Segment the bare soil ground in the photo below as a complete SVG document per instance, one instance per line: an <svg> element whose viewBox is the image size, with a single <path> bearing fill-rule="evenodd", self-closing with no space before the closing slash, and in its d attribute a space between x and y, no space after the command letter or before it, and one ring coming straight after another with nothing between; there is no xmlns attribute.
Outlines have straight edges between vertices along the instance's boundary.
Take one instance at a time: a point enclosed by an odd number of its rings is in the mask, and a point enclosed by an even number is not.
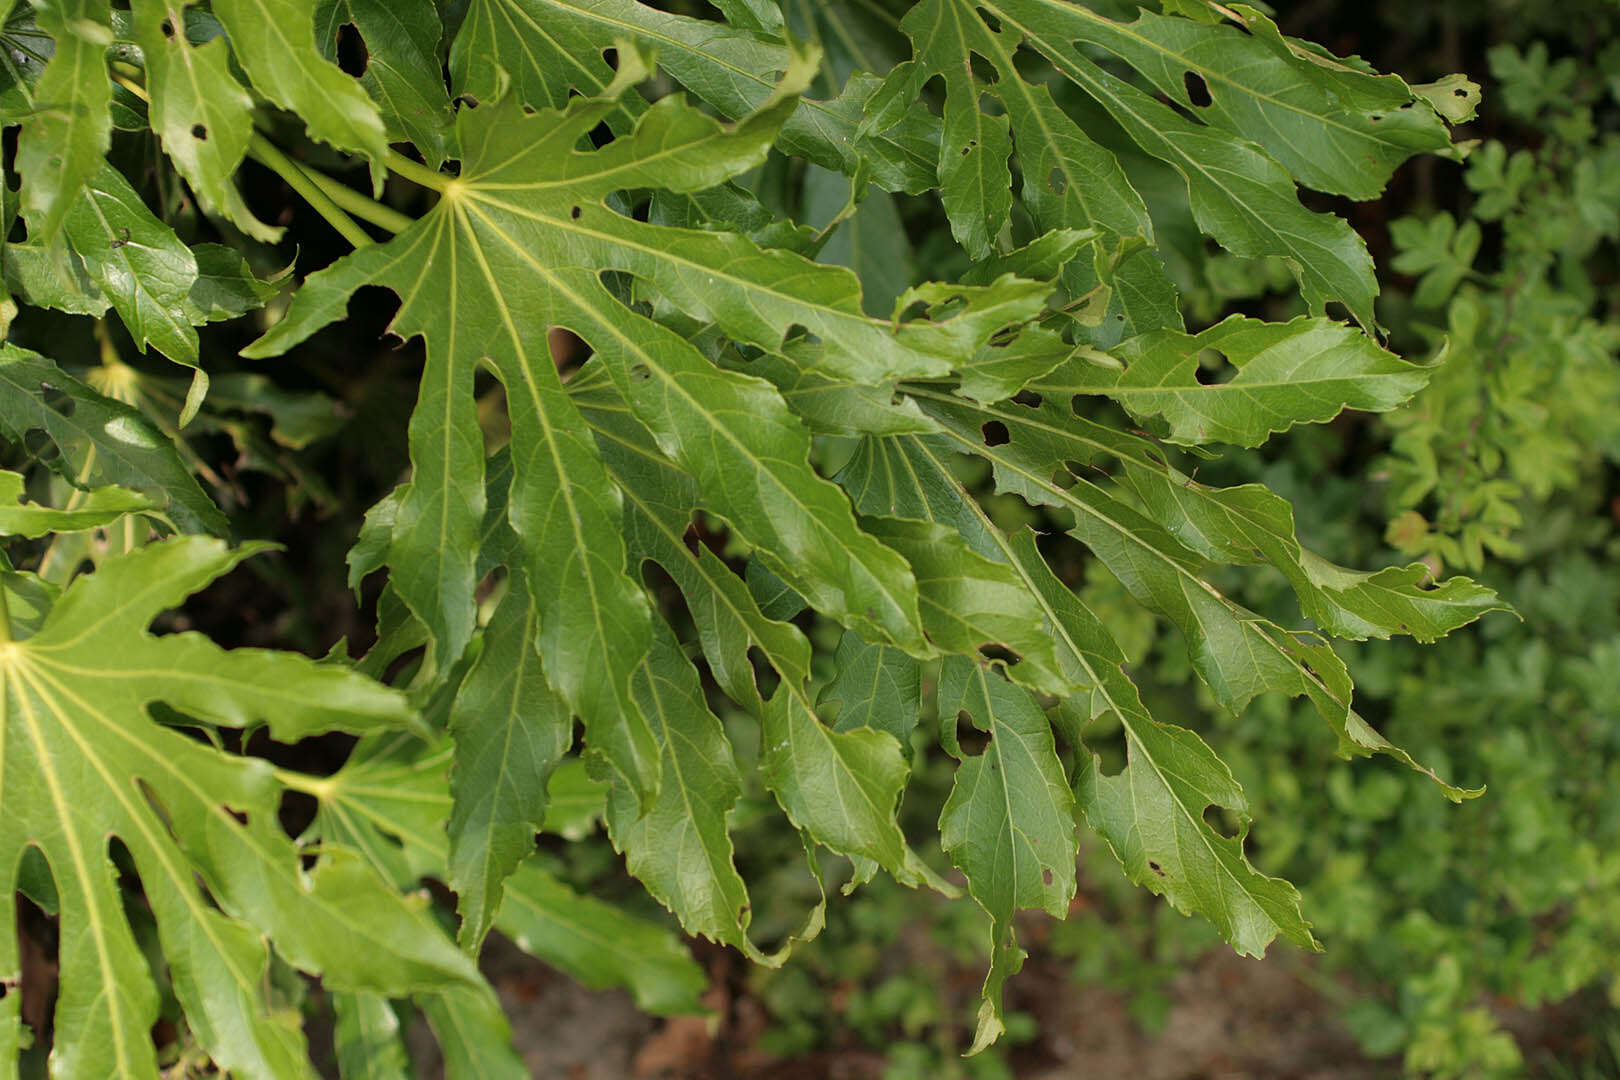
<svg viewBox="0 0 1620 1080"><path fill-rule="evenodd" d="M1031 1080L1372 1080L1398 1075L1393 1065L1366 1061L1334 1017L1331 1005L1283 963L1248 960L1215 951L1174 980L1169 991L1173 1003L1164 1030L1146 1034L1130 1017L1124 997L1101 990L1076 987L1062 961L1036 953L1013 983L1014 1005L1038 1017L1040 1035L1011 1054L1014 1075ZM867 1046L835 1047L801 1059L776 1061L760 1054L756 1042L769 1023L758 1003L739 992L732 958L717 950L707 958L715 981L707 1000L716 1015L655 1020L639 1013L626 993L590 991L500 942L492 942L484 963L513 1021L516 1043L536 1080L879 1080L885 1065L882 1053ZM429 1038L414 1048L429 1058L436 1054Z"/></svg>

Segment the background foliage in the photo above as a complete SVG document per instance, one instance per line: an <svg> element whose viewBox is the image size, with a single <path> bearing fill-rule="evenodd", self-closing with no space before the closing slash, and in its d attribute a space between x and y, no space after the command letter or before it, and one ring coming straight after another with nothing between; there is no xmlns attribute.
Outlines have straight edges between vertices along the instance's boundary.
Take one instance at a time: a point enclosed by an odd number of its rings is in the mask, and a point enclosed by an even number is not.
<svg viewBox="0 0 1620 1080"><path fill-rule="evenodd" d="M1620 102L1612 6L1529 19L1515 6L1400 10L1384 66L1436 81L1409 84L1349 55L1378 12L1297 12L1283 28L1245 4L829 3L478 0L462 4L43 0L2 13L6 333L0 368L8 628L0 835L15 884L18 937L0 936L0 1052L31 1073L92 1074L409 1075L403 1031L426 1020L450 1076L522 1075L507 1021L475 961L491 929L589 986L624 986L651 1013L694 1012L708 978L674 930L733 947L755 963L740 983L773 1018L764 1053L890 1043L885 1075L1000 1075L1037 1028L1015 1003L1024 939L1131 998L1138 1024L1162 1023L1165 981L1217 940L1258 955L1279 935L1326 956L1283 955L1335 997L1364 1052L1431 1076L1620 1069L1605 1027L1616 932L1613 665L1620 656L1615 580ZM1575 997L1582 1035L1552 1049L1519 1045L1502 1021Z"/></svg>

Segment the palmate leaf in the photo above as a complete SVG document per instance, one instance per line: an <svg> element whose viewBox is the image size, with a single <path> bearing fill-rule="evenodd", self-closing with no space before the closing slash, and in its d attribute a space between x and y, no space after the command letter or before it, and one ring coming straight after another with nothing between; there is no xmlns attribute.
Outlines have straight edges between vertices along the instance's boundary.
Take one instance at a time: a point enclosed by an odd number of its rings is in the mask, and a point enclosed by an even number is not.
<svg viewBox="0 0 1620 1080"><path fill-rule="evenodd" d="M1048 286L1010 278L962 293L968 299L951 318L890 326L865 316L853 275L729 235L643 224L609 210L603 199L620 188L656 185L679 191L708 188L761 159L814 65L807 59L794 67L780 97L736 125L722 125L669 97L650 109L631 135L594 152L577 152L575 141L612 112L616 97L576 101L560 114L526 112L503 102L462 111L458 125L463 170L428 217L387 244L362 250L306 281L286 319L247 352L258 357L278 353L341 313L349 294L361 284L386 284L405 298L393 329L428 338L428 365L411 429L414 479L399 504L389 552L394 584L448 658L459 655L472 629L473 556L482 509L482 448L468 388L477 362L486 357L507 387L514 439L510 520L523 545L550 682L587 725L589 743L633 790L649 796L658 786L650 727L627 691L631 672L646 648L649 611L640 589L626 576L617 519L619 500L555 375L542 335L546 325L567 325L594 347L598 360L660 446L696 480L703 501L757 547L769 566L825 612L921 656L928 653L910 570L898 554L857 529L843 497L808 467L808 435L767 382L716 368L685 340L620 304L598 277L612 267L642 278L677 305L755 346L779 347L786 325L799 324L822 336L832 368L879 376L948 370L951 356L1038 310ZM636 57L627 51L619 93L642 75Z"/></svg>
<svg viewBox="0 0 1620 1080"><path fill-rule="evenodd" d="M60 1076L157 1076L150 1032L159 1007L146 962L125 920L107 839L120 840L152 908L176 994L198 1039L220 1065L246 1076L278 1077L307 1074L301 1033L267 1001L268 940L294 966L323 976L333 988L393 992L453 985L482 986L478 974L418 906L409 905L351 853L335 850L309 873L276 821L281 789L267 763L228 755L149 720L144 709L157 700L205 722L236 726L265 721L275 738L289 741L331 729L360 733L401 726L411 718L403 697L336 665L320 665L291 654L222 649L194 632L153 638L144 628L156 615L224 572L255 549L228 550L218 541L192 537L157 543L104 563L64 592L36 634L0 647L6 687L0 825L5 865L16 867L25 847L36 847L52 870L63 929L52 1066ZM19 1028L14 1005L0 1028L5 1053L15 1056ZM16 970L15 939L0 937L1 967ZM3 890L9 919L14 881Z"/></svg>
<svg viewBox="0 0 1620 1080"><path fill-rule="evenodd" d="M884 867L903 883L950 889L911 848L897 818L929 708L958 771L939 823L944 850L993 924L976 1051L1002 1030L1001 988L1024 958L1012 928L1021 908L1063 914L1073 895L1076 815L1101 834L1133 879L1211 921L1241 953L1261 953L1276 936L1314 946L1296 891L1247 862L1244 792L1200 736L1149 716L1109 631L1048 568L1033 532L998 528L1007 513L1062 524L1139 603L1177 624L1215 701L1235 711L1269 690L1309 697L1349 754L1381 751L1415 764L1355 714L1348 671L1323 636L1436 638L1500 603L1466 578L1429 585L1424 567L1348 571L1302 547L1287 503L1258 485L1213 489L1180 472L1155 436L1111 427L1074 396L1108 396L1168 442L1254 447L1294 425L1402 403L1428 375L1322 315L1332 300L1370 331L1376 286L1365 247L1343 220L1301 206L1296 186L1370 198L1413 152L1460 155L1425 89L1288 38L1252 7L1176 3L1121 23L1066 0L930 0L904 5L716 0L720 23L629 0L476 0L441 11L426 0L131 0L40 0L7 30L0 115L23 128L17 154L25 240L0 252L7 287L23 301L98 318L115 309L137 343L196 369L200 325L258 308L275 292L229 247L184 244L104 156L110 129L153 132L204 208L264 242L279 235L245 208L233 178L250 142L292 134L255 110L284 107L313 139L433 189L438 202L415 224L315 173L340 155L290 146L283 179L303 178L393 240L368 245L307 280L251 357L277 355L343 315L354 291L377 283L400 297L394 332L424 339L426 361L408 434L411 476L374 507L350 556L351 584L386 566L375 645L355 670L145 634L150 618L234 560L216 542L180 537L113 559L62 593L87 528L229 530L187 470L232 493L169 424L196 415L205 376L181 405L174 380L105 363L88 381L152 424L28 353L0 351L0 433L50 462L59 509L19 500L29 483L0 471L0 532L68 532L32 574L0 567L19 642L0 646L8 682L4 809L23 791L31 808L0 829L64 881L63 926L90 926L65 955L58 1072L147 1072L152 1012L106 870L109 855L146 889L181 1004L202 1047L235 1075L308 1075L295 1016L271 1011L269 948L326 980L344 1076L406 1075L399 1025L408 997L440 1037L450 1077L522 1076L507 1024L470 962L491 927L591 985L624 985L651 1011L694 1010L705 979L670 932L577 894L543 869L536 831L587 832L600 817L630 870L690 931L773 965L822 925L824 903L773 953L754 941L753 900L729 828L747 784L716 687L759 723L758 774L800 835L825 901L818 846L850 857L855 887ZM1240 318L1188 335L1155 231L1195 249L1194 223L1234 255L1285 259L1312 315L1281 326ZM237 375L196 423L273 470L333 425L331 407ZM337 774L314 778L219 754L145 718L159 701L202 726L269 721L272 735L398 727L422 716L413 733L366 734ZM1268 621L1214 587L1213 565L1269 565L1287 578L1311 630ZM94 605L131 610L115 649L91 633L60 646L114 656L77 681L51 674L51 650ZM459 953L412 899L428 876L458 893ZM275 830L276 799L289 787L319 803L301 850ZM1090 722L1117 719L1126 764L1106 776ZM917 194L934 188L956 240L925 235ZM957 454L988 459L1001 502L982 503ZM83 702L117 695L124 715L91 740ZM366 70L352 79L334 64L340 32L364 43ZM68 734L54 756L26 743L46 715ZM683 96L643 97L654 53ZM1198 374L1207 349L1224 354L1236 375L1208 385ZM94 815L47 787L95 784ZM579 793L567 815L547 802L552 781ZM271 433L246 437L244 412L270 412ZM842 635L830 666L811 660L829 630ZM941 265L961 280L916 284L916 269ZM1238 828L1226 837L1203 819L1212 806ZM85 979L97 947L115 978ZM367 682L399 669L405 694ZM825 67L793 40L825 42ZM835 482L821 474L857 440ZM411 142L426 168L386 147Z"/></svg>

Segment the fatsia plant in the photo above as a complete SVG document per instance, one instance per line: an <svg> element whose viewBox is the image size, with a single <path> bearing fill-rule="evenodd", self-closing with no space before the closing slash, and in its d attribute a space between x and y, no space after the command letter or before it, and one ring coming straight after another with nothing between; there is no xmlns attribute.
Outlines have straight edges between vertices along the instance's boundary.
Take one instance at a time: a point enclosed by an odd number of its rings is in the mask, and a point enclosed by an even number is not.
<svg viewBox="0 0 1620 1080"><path fill-rule="evenodd" d="M1002 985L1022 964L1013 915L1031 907L1062 916L1074 894L1078 823L1096 830L1134 880L1212 922L1240 953L1261 954L1276 936L1318 948L1294 888L1249 864L1244 793L1196 730L1151 715L1116 640L1051 557L1069 539L1180 632L1215 705L1235 712L1269 690L1310 700L1350 756L1382 752L1427 772L1355 712L1350 677L1328 637L1435 639L1501 604L1467 578L1432 583L1421 564L1358 572L1304 547L1286 501L1257 485L1215 489L1196 480L1198 458L1253 449L1295 425L1403 404L1429 376L1380 344L1373 261L1345 220L1301 204L1298 187L1367 200L1415 153L1461 155L1448 126L1470 114L1475 88L1460 77L1421 87L1284 35L1255 7L1178 0L1132 18L1059 0L924 0L920 4L719 2L721 21L625 0L475 0L452 15L423 0L214 0L207 4L42 0L10 10L0 37L0 120L17 129L2 265L18 344L0 352L0 429L13 453L0 522L28 569L9 569L1 821L17 889L62 926L61 987L49 1036L56 1075L152 1075L159 1050L253 1077L307 1073L293 969L321 979L345 1076L396 1075L405 1062L395 1001L412 996L439 1035L452 1076L521 1072L474 959L491 927L591 984L626 983L650 1010L694 1009L702 975L663 932L571 890L533 858L555 777L582 767L624 865L685 929L774 965L820 926L819 906L781 940L759 940L729 827L742 792L763 784L799 835L818 884L837 855L851 889L881 871L917 888L965 889L994 925L976 1050L1002 1031ZM233 321L280 295L286 256L331 243L321 219L355 250L323 268L297 267L243 359L278 358L345 315L356 289L378 285L398 296L390 331L423 347L404 478L367 512L348 558L351 585L385 570L375 645L359 660L222 649L193 633L152 635L151 619L255 550L221 507L244 504L194 443L221 434L265 471L340 422L325 399L234 361ZM1154 219L1175 204L1232 255L1281 258L1296 278L1304 315L1187 327ZM896 817L914 753L934 746L960 763L935 836L905 836ZM362 736L335 775L276 768L239 749L260 725L281 742L331 730ZM1236 564L1280 571L1299 599L1296 625L1265 620L1210 585L1210 568ZM944 281L913 275L896 195L934 193L950 243L931 241ZM252 188L251 157L318 219L278 212ZM275 816L281 792L313 798L314 817L295 840ZM185 1024L173 1046L155 1047L148 1031L169 994ZM425 878L454 891L443 932L416 891ZM999 495L1020 499L1046 531L1008 526ZM840 627L837 655L817 661L807 628ZM151 910L150 974L126 913ZM128 350L155 351L187 370L182 385ZM18 995L6 996L3 1039L21 1045ZM92 318L100 353L59 346ZM1124 733L1123 750L1088 734L1107 713ZM757 726L757 757L733 745L736 718ZM358 76L335 63L343 40L362 46ZM673 581L679 601L648 582L649 563Z"/></svg>

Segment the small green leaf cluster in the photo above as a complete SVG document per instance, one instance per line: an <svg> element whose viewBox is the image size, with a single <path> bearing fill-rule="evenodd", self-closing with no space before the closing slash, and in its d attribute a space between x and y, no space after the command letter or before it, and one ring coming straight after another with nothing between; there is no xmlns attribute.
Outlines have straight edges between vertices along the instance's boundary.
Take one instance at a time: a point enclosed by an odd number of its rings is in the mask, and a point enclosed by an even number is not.
<svg viewBox="0 0 1620 1080"><path fill-rule="evenodd" d="M987 917L989 962L971 1053L1004 1033L1002 989L1022 964L1015 914L1069 911L1082 823L1135 881L1208 922L1241 954L1261 954L1277 936L1318 948L1295 887L1249 861L1249 800L1233 771L1199 732L1171 721L1115 636L1157 619L1173 627L1209 700L1235 716L1261 696L1304 699L1341 756L1384 754L1468 798L1363 718L1334 639L1432 641L1504 605L1488 587L1412 565L1350 570L1303 546L1289 502L1259 483L1212 486L1198 464L1248 453L1296 427L1405 404L1433 374L1384 347L1368 247L1343 218L1306 208L1299 189L1368 200L1414 155L1463 156L1450 131L1478 98L1461 75L1420 87L1286 35L1258 8L1177 1L1163 14L1035 0L719 4L721 21L627 0L477 0L444 13L426 0L35 1L0 13L0 122L17 130L3 209L10 340L0 350L0 429L13 465L1 658L0 856L18 893L62 928L54 1028L24 1027L21 994L0 997L0 1057L47 1054L56 1075L150 1076L171 1060L259 1078L310 1074L297 971L320 979L344 1076L399 1074L404 1003L426 1014L454 1077L522 1075L503 1015L474 962L491 928L590 985L627 985L649 1011L695 1010L704 976L667 931L573 890L535 856L535 833L580 831L599 815L625 867L683 928L773 967L823 927L829 877L969 895ZM265 476L341 512L354 486L301 454L343 424L336 403L285 375L372 285L398 298L389 331L418 350L409 410L361 437L404 439L409 464L353 530L348 584L379 590L374 641L324 657L222 646L164 613L262 547L243 541ZM1286 269L1298 317L1188 322L1158 225L1167 214L1239 258ZM802 860L814 893L801 910L761 912L744 869ZM336 733L354 740L329 775L276 766L253 747ZM946 764L951 782L920 831L899 818L918 754ZM800 846L749 852L734 834L742 804L788 823ZM1288 604L1252 609L1231 584L1257 575L1286 582ZM1079 579L1114 582L1123 618L1106 620L1073 588ZM338 238L353 250L319 268L285 260ZM0 974L19 970L16 940L0 934ZM916 259L902 207L922 204ZM359 75L335 62L358 39ZM254 192L264 168L280 205Z"/></svg>
<svg viewBox="0 0 1620 1080"><path fill-rule="evenodd" d="M1620 250L1620 137L1613 127L1620 88L1602 78L1620 59L1615 45L1585 67L1569 56L1549 64L1546 43L1536 41L1523 50L1504 42L1488 54L1509 124L1546 133L1539 146L1514 149L1495 139L1480 146L1468 160L1464 181L1473 197L1460 219L1447 211L1399 219L1390 228L1397 251L1390 268L1418 279L1401 321L1415 338L1439 347L1445 360L1413 407L1385 420L1395 432L1389 457L1381 468L1388 476L1389 543L1404 554L1421 557L1439 573L1446 564L1477 571L1489 554L1516 560L1524 554L1516 537L1527 508L1577 486L1593 448L1620 462L1620 417L1611 404L1620 397L1620 317L1609 285Z"/></svg>

